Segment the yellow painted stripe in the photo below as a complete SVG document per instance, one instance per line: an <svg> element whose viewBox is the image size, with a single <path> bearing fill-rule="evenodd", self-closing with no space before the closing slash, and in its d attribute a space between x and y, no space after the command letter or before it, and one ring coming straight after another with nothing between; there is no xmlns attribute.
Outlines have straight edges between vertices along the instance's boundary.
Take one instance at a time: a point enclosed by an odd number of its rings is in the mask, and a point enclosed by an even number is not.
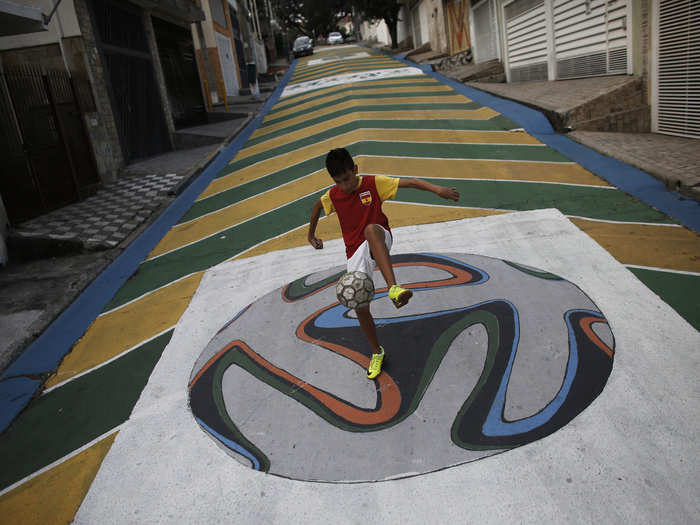
<svg viewBox="0 0 700 525"><path fill-rule="evenodd" d="M263 194L209 214L189 222L173 226L148 256L150 258L158 256L209 236L251 218L286 204L292 201L330 186L333 182L324 170L312 174L296 180L291 183L274 189Z"/></svg>
<svg viewBox="0 0 700 525"><path fill-rule="evenodd" d="M0 515L3 523L28 525L65 524L72 522L96 475L117 434L115 432L100 441L47 471L33 478L0 497Z"/></svg>
<svg viewBox="0 0 700 525"><path fill-rule="evenodd" d="M700 236L693 232L681 227L635 224L627 224L600 222L576 218L570 220L591 237L619 261L623 264L645 266L700 273Z"/></svg>
<svg viewBox="0 0 700 525"><path fill-rule="evenodd" d="M538 145L543 144L527 133L521 132L499 131L449 130L397 129L371 128L360 128L340 134L328 140L350 143L362 140L444 143L459 143L526 145ZM305 138L313 134L305 129L241 150L235 160L237 161L265 151L271 148L289 143L296 140ZM326 125L326 129L330 129L330 126Z"/></svg>
<svg viewBox="0 0 700 525"><path fill-rule="evenodd" d="M362 64L342 64L332 67L328 66L315 72L305 72L296 76L291 78L289 85L294 85L309 81L346 74L369 72L369 71L395 69L404 67L403 65L394 61L390 62L384 61L376 61L371 63L369 62Z"/></svg>
<svg viewBox="0 0 700 525"><path fill-rule="evenodd" d="M394 59L375 57L364 57L354 59L338 60L322 64L297 68L291 78L292 81L297 78L313 74L331 72L343 68L364 66L370 68L374 66L400 66L403 64Z"/></svg>
<svg viewBox="0 0 700 525"><path fill-rule="evenodd" d="M353 131L327 139L269 159L261 161L253 165L242 168L222 177L214 179L198 198L200 200L253 179L263 176L304 161L324 154L334 147L343 146L364 140L402 140L410 142L451 142L466 143L472 141L484 143L504 143L498 141L508 139L513 140L512 144L537 144L537 140L524 133L498 132L480 132L456 130L440 130L436 131L414 130L364 130L353 130Z"/></svg>
<svg viewBox="0 0 700 525"><path fill-rule="evenodd" d="M608 183L577 164L571 163L556 163L491 161L468 159L440 159L371 157L359 156L356 159L360 173L412 177L511 180L523 180L537 182L546 182L576 184L610 187Z"/></svg>
<svg viewBox="0 0 700 525"><path fill-rule="evenodd" d="M404 226L444 222L461 219L479 217L507 213L503 211L454 207L424 206L407 203L388 201L383 204L383 209L388 217L392 228ZM307 235L309 227L305 225L278 237L262 243L252 249L233 258L234 259L251 257L283 249L304 246L308 246ZM343 238L336 215L320 219L316 231L316 235L323 240L329 240ZM313 255L314 249L309 245L309 255Z"/></svg>
<svg viewBox="0 0 700 525"><path fill-rule="evenodd" d="M429 97L412 97L408 96L389 99L370 99L350 100L309 112L303 116L303 120L308 120L317 116L346 109L371 107L373 105L419 104L448 103L467 103L471 100L460 94L456 94L451 96ZM267 115L262 123L280 119L280 114L276 113ZM287 120L285 125L289 125L292 120Z"/></svg>
<svg viewBox="0 0 700 525"><path fill-rule="evenodd" d="M51 387L99 365L111 359L176 324L186 309L199 284L204 272L198 272L179 281L170 284L118 309L98 317L61 363L56 374L47 381L46 386Z"/></svg>
<svg viewBox="0 0 700 525"><path fill-rule="evenodd" d="M368 90L347 91L339 93L334 93L306 102L300 102L285 109L269 113L270 117L279 118L298 111L337 100L352 94L370 95L396 93L420 93L429 92L433 93L450 92L454 92L449 86L439 86L421 87L410 87L397 88L390 90L380 88ZM384 104L393 104L399 97L383 97L374 100L382 100ZM369 98L364 98L361 100L368 101L373 100ZM425 96L420 99L427 100ZM465 101L463 97L460 101ZM448 97L439 97L443 99Z"/></svg>
<svg viewBox="0 0 700 525"><path fill-rule="evenodd" d="M333 60L313 64L307 63L313 61L313 57L306 63L302 65L295 70L295 73L299 71L317 70L317 69L345 63L353 64L354 63L362 63L376 61L399 63L396 59L383 55L377 55L355 56L349 55L345 58L337 57Z"/></svg>
<svg viewBox="0 0 700 525"><path fill-rule="evenodd" d="M264 163L258 163L251 166L246 167L219 178L214 179L204 191L197 197L196 201L202 200L210 196L218 193L241 185L254 180L270 175L272 171L267 170L268 166Z"/></svg>
<svg viewBox="0 0 700 525"><path fill-rule="evenodd" d="M372 86L389 85L396 86L398 90L402 84L413 83L425 83L425 89L443 85L437 82L430 77L426 76L420 77L401 77L393 79L387 79L372 81L365 81L355 82L332 86L327 88L312 90L291 98L282 98L273 108L278 109L303 102L309 98L346 91L349 88L353 88L357 86ZM407 89L424 89L417 86L408 86Z"/></svg>
<svg viewBox="0 0 700 525"><path fill-rule="evenodd" d="M450 110L414 110L374 111L365 109L362 104L358 103L349 106L349 114L356 115L358 119L378 119L385 120L390 119L423 120L446 119L456 120L460 119L475 120L488 120L500 114L486 106L478 109ZM332 113L338 110L338 106L333 106L307 115L303 115L261 128L252 135L256 138L290 126Z"/></svg>
<svg viewBox="0 0 700 525"><path fill-rule="evenodd" d="M592 221L587 219L571 218L570 220L590 236L623 264L657 267L664 269L695 272L700 274L700 237L687 229L679 227ZM507 213L502 210L489 210L430 206L388 201L383 205L392 227L424 224ZM279 250L307 245L307 226L305 225L278 237L264 242L247 252L238 255L234 259L251 257ZM342 237L336 216L321 218L317 228L317 236L324 240L338 239Z"/></svg>

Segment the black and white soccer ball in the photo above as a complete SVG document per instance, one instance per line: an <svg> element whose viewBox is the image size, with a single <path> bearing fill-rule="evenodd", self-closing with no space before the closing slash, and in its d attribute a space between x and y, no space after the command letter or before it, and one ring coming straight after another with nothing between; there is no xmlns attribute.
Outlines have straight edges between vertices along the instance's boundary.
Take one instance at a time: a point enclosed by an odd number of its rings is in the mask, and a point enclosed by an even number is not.
<svg viewBox="0 0 700 525"><path fill-rule="evenodd" d="M336 295L339 301L342 305L352 309L362 308L369 305L374 296L375 290L372 279L365 272L356 271L347 273L340 278L336 286Z"/></svg>

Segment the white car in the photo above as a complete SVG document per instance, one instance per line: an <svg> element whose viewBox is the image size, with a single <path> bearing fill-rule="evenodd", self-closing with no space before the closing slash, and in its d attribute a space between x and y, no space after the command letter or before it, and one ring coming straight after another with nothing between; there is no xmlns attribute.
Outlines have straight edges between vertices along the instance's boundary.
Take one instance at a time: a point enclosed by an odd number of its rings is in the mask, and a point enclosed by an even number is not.
<svg viewBox="0 0 700 525"><path fill-rule="evenodd" d="M330 33L327 39L327 43L330 45L337 44L342 44L344 41L342 35L338 32L334 32Z"/></svg>

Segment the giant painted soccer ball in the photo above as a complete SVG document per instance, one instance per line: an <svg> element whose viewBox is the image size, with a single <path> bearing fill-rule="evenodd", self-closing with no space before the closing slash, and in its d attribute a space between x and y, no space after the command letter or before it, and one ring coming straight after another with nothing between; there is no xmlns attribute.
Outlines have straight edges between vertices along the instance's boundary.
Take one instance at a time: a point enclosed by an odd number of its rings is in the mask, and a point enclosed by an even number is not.
<svg viewBox="0 0 700 525"><path fill-rule="evenodd" d="M369 305L374 296L375 291L372 279L365 272L355 271L344 275L338 282L336 286L336 295L339 302L343 305L352 309L363 308Z"/></svg>
<svg viewBox="0 0 700 525"><path fill-rule="evenodd" d="M484 458L546 437L569 423L602 392L613 367L614 338L605 316L589 297L573 283L547 272L513 262L476 255L419 253L391 256L397 280L414 291L412 302L397 311L384 288L377 289L371 306L379 340L387 355L381 375L368 381L366 371L372 351L354 311L338 303L334 291L346 268L337 267L297 278L284 287L269 292L238 313L214 336L195 363L190 378L190 406L199 426L233 457L252 468L289 478L338 482L380 480L429 472ZM221 461L213 447L210 461ZM590 424L590 417L579 424Z"/></svg>

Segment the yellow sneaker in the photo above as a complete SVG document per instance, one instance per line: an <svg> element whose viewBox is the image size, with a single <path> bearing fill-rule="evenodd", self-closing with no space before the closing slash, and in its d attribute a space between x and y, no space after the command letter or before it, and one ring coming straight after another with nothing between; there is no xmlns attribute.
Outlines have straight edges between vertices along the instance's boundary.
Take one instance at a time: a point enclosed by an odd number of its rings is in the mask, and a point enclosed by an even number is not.
<svg viewBox="0 0 700 525"><path fill-rule="evenodd" d="M367 371L367 377L372 380L380 374L383 361L385 354L383 347L380 346L381 352L377 354L373 354Z"/></svg>
<svg viewBox="0 0 700 525"><path fill-rule="evenodd" d="M408 303L413 294L411 290L403 288L397 285L393 285L389 290L388 295L394 304L396 308L400 308Z"/></svg>

